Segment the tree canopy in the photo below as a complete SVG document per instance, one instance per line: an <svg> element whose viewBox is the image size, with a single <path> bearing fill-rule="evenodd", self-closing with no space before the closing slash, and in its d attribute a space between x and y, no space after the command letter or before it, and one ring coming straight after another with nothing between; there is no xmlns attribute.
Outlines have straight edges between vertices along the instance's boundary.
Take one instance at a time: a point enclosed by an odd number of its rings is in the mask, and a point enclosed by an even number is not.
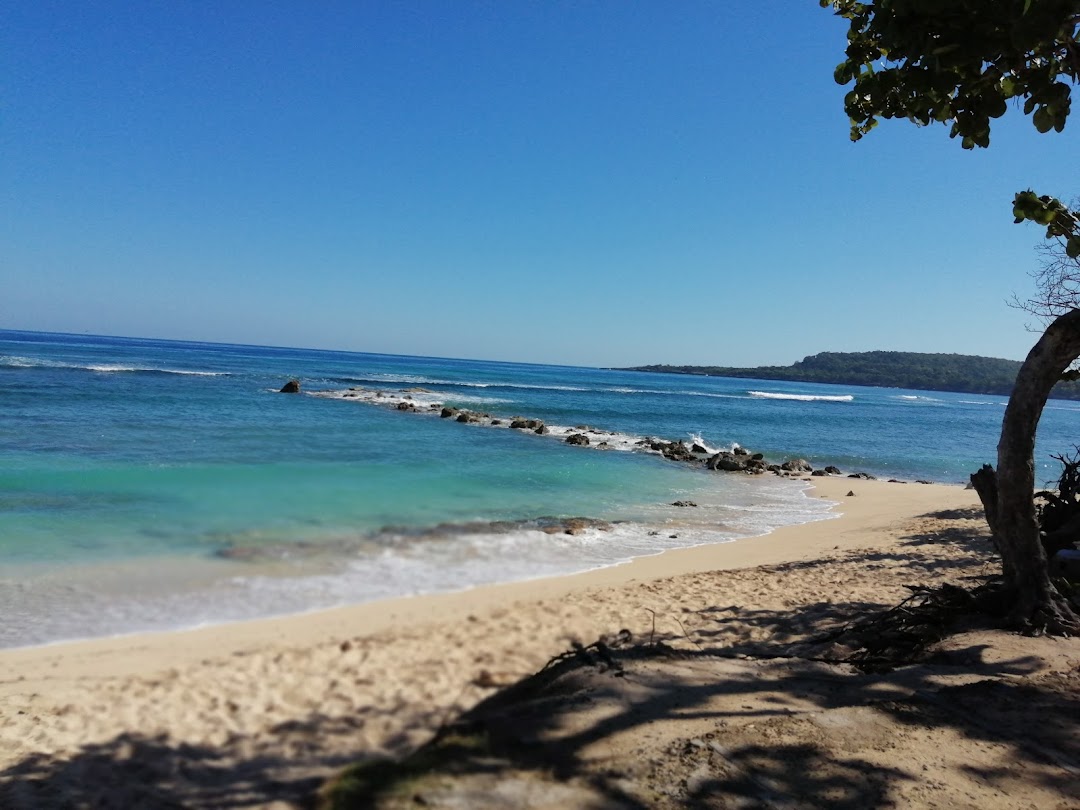
<svg viewBox="0 0 1080 810"><path fill-rule="evenodd" d="M905 118L919 125L951 122L950 137L961 137L964 149L989 146L991 121L1005 114L1010 99L1023 99L1023 109L1039 132L1062 131L1071 108L1070 80L1074 84L1080 76L1080 45L1077 40L1080 17L1080 0L885 0L873 4L851 0L820 0L823 7L833 6L837 15L849 20L847 58L836 67L835 78L839 84L855 83L843 102L851 121L851 138L857 141L875 126L878 118Z"/></svg>

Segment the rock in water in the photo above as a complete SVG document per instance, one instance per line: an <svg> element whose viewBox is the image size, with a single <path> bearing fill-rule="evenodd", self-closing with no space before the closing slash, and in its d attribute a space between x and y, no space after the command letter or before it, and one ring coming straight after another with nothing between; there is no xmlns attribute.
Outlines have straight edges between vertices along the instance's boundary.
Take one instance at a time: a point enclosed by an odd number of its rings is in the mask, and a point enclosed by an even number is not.
<svg viewBox="0 0 1080 810"><path fill-rule="evenodd" d="M296 379L291 379L280 389L280 393L300 393L300 382Z"/></svg>

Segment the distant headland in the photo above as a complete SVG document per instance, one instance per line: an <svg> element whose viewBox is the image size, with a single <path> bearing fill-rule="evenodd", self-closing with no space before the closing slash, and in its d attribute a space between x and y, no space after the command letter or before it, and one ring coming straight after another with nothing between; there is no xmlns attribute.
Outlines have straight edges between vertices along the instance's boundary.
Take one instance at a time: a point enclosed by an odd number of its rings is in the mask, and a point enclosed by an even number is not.
<svg viewBox="0 0 1080 810"><path fill-rule="evenodd" d="M752 368L676 365L644 365L619 370L836 384L869 386L1009 396L1021 363L1013 360L967 355L901 352L897 351L871 351L867 352L824 352L809 356L789 366L765 366ZM1061 382L1054 388L1052 396L1059 399L1080 400L1080 383Z"/></svg>

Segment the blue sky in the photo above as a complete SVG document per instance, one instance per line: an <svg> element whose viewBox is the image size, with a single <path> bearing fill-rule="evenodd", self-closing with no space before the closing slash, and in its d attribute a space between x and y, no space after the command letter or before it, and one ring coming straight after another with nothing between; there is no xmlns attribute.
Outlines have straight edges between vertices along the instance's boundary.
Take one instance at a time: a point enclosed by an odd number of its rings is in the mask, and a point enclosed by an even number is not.
<svg viewBox="0 0 1080 810"><path fill-rule="evenodd" d="M994 126L991 149L965 153L945 130L889 121L853 145L832 70L842 57L845 26L815 2L432 2L12 3L0 16L0 327L600 366L661 362L736 365L786 364L818 351L898 350L973 353L1021 359L1035 338L1005 299L1028 294L1039 229L1011 224L1011 195L1027 187L1071 199L1077 195L1080 153L1074 133L1039 135L1016 108Z"/></svg>

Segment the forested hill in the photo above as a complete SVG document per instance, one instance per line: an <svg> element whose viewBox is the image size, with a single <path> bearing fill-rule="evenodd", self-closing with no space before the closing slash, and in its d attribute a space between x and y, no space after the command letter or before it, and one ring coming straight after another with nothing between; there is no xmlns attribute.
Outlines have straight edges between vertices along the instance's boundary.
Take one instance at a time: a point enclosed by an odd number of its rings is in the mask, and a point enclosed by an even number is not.
<svg viewBox="0 0 1080 810"><path fill-rule="evenodd" d="M623 370L658 372L772 380L858 385L1000 395L1009 396L1021 362L1012 360L955 354L937 354L885 351L855 353L825 352L810 356L790 366L770 366L751 368L657 365L641 366ZM1057 383L1052 396L1062 399L1080 399L1080 383Z"/></svg>

